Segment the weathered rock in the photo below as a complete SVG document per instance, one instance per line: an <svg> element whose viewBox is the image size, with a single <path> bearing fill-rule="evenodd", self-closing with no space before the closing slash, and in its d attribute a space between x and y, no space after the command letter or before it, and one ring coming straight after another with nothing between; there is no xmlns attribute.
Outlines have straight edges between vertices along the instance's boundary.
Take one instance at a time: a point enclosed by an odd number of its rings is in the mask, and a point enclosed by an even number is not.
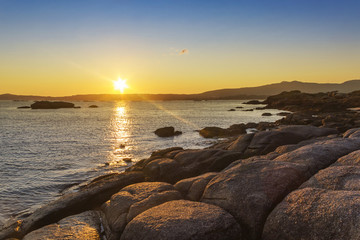
<svg viewBox="0 0 360 240"><path fill-rule="evenodd" d="M283 154L273 160L276 161L284 161L304 164L309 167L309 170L312 176L318 171L323 168L327 167L333 163L339 158L356 150L360 148L360 139L352 139L336 138L336 139L320 141L313 144L307 145L290 152Z"/></svg>
<svg viewBox="0 0 360 240"><path fill-rule="evenodd" d="M245 152L245 156L251 156L261 154L265 154L275 150L278 146L290 144L295 144L299 142L310 138L322 136L332 134L337 132L335 129L319 128L312 126L303 126L295 125L293 126L283 126L277 129L270 131L266 131L255 133L255 135L252 139L250 144Z"/></svg>
<svg viewBox="0 0 360 240"><path fill-rule="evenodd" d="M119 192L113 195L110 200L103 204L102 208L105 214L108 223L113 233L115 239L119 238L127 223L131 221L135 217L148 209L166 202L174 200L182 199L181 194L170 184L159 182L146 182L130 185L124 188Z"/></svg>
<svg viewBox="0 0 360 240"><path fill-rule="evenodd" d="M175 155L174 159L165 158L157 159L151 161L146 164L143 169L147 177L152 181L163 181L171 183L175 183L180 180L186 178L194 177L207 172L220 171L226 167L232 162L240 158L242 154L237 152L215 149L205 149L201 150L188 150L182 151Z"/></svg>
<svg viewBox="0 0 360 240"><path fill-rule="evenodd" d="M206 187L201 201L219 206L231 213L240 224L244 231L245 239L260 239L261 232L267 216L271 211L287 194L301 185L304 181L310 177L306 166L292 163L268 161L257 161L243 164L241 163L220 173L210 181Z"/></svg>
<svg viewBox="0 0 360 240"><path fill-rule="evenodd" d="M306 239L329 240L360 239L360 191L330 191L319 189L305 188L291 193L274 209L267 219L264 229L262 239L265 240L291 240Z"/></svg>
<svg viewBox="0 0 360 240"><path fill-rule="evenodd" d="M233 142L227 147L228 150L235 151L243 153L246 150L250 143L254 135L253 133L251 134L245 134L240 136Z"/></svg>
<svg viewBox="0 0 360 240"><path fill-rule="evenodd" d="M174 127L163 127L158 129L154 132L157 136L162 137L170 137L182 134L183 133L179 131L175 131Z"/></svg>
<svg viewBox="0 0 360 240"><path fill-rule="evenodd" d="M213 240L218 239L241 239L241 230L239 226L232 216L221 208L211 205L203 203L181 200L176 201L171 201L150 209L135 217L126 227L120 240L136 240L140 239L145 240L163 239L176 240L205 239Z"/></svg>
<svg viewBox="0 0 360 240"><path fill-rule="evenodd" d="M245 124L235 124L226 129L225 129L218 127L206 127L200 130L199 133L202 137L207 138L222 137L226 137L238 135L246 133L246 129Z"/></svg>
<svg viewBox="0 0 360 240"><path fill-rule="evenodd" d="M77 215L70 216L61 220L57 223L52 224L45 226L26 235L22 240L31 240L54 239L62 240L67 239L78 239L101 240L101 223L98 214L94 211L88 211Z"/></svg>
<svg viewBox="0 0 360 240"><path fill-rule="evenodd" d="M180 192L188 199L194 201L199 201L203 193L206 186L210 180L218 174L218 173L213 172L209 172L196 177L184 179L176 183L174 187Z"/></svg>
<svg viewBox="0 0 360 240"><path fill-rule="evenodd" d="M356 191L360 191L360 166L357 167L353 166L333 166L327 168L320 171L303 184L302 184L300 188L318 188L330 190L343 190Z"/></svg>
<svg viewBox="0 0 360 240"><path fill-rule="evenodd" d="M343 135L344 138L348 138L350 137L355 133L356 133L360 132L360 128L354 128L347 130ZM354 135L354 136L358 136L356 135L358 134Z"/></svg>
<svg viewBox="0 0 360 240"><path fill-rule="evenodd" d="M72 103L64 102L58 102L42 101L38 101L32 104L31 103L31 108L34 109L51 109L68 108L73 108L76 106Z"/></svg>
<svg viewBox="0 0 360 240"><path fill-rule="evenodd" d="M334 163L334 166L342 165L345 166L360 166L360 150L352 152L351 153L340 158Z"/></svg>
<svg viewBox="0 0 360 240"><path fill-rule="evenodd" d="M353 130L351 134L343 134L349 138L360 138L360 129L350 129Z"/></svg>
<svg viewBox="0 0 360 240"><path fill-rule="evenodd" d="M93 182L76 192L67 194L60 198L36 210L29 216L22 221L20 221L0 231L0 239L4 239L12 237L20 238L30 232L46 225L54 223L68 216L80 213L87 210L90 210L100 205L109 199L114 194L124 187L131 184L144 181L144 175L140 172L131 172L129 173L125 173L110 175Z"/></svg>

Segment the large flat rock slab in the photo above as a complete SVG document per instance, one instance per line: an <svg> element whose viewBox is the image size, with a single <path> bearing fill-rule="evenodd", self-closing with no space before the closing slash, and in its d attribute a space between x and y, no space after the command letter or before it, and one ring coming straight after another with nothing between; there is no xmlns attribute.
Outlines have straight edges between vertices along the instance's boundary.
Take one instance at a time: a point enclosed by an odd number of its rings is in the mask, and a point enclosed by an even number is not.
<svg viewBox="0 0 360 240"><path fill-rule="evenodd" d="M22 240L45 240L43 239L52 240L73 240L77 239L96 240L101 240L101 223L98 214L94 211L88 211L77 215L70 216L61 220L57 223L52 224L45 226L26 235Z"/></svg>
<svg viewBox="0 0 360 240"><path fill-rule="evenodd" d="M145 240L163 239L172 240L181 240L200 239L215 240L220 239L237 240L241 239L241 230L239 225L231 215L219 207L203 203L187 201L185 200L179 200L177 201L171 201L150 209L135 217L126 227L122 235L121 240L136 240L140 239Z"/></svg>
<svg viewBox="0 0 360 240"><path fill-rule="evenodd" d="M182 199L182 195L171 185L167 183L157 182L146 182L130 185L124 188L119 192L113 195L110 200L105 203L102 207L106 217L107 222L109 225L113 236L118 239L119 238L127 223L131 221L135 217L141 213L151 208L169 201Z"/></svg>
<svg viewBox="0 0 360 240"><path fill-rule="evenodd" d="M265 240L297 240L301 239L332 240L347 240L360 239L360 191L330 191L321 189L307 188L296 191L290 194L274 209L267 219L264 229L262 239Z"/></svg>

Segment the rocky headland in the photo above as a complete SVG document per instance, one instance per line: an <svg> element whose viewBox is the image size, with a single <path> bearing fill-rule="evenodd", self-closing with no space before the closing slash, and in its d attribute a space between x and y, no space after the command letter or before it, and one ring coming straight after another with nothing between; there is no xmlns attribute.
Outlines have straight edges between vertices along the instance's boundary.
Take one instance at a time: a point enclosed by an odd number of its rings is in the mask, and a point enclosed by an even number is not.
<svg viewBox="0 0 360 240"><path fill-rule="evenodd" d="M30 215L11 223L7 223L0 231L0 239L14 238L19 239L181 239L243 239L247 240L300 239L360 239L360 119L357 111L348 110L360 106L360 92L345 94L332 93L316 94L304 94L296 91L283 93L265 99L266 107L293 111L282 119L274 123L250 125L261 130L251 133L245 134L246 124L227 129L232 138L205 149L184 149L177 147L155 151L149 158L139 161L122 173L106 175L96 178L75 192L69 193L54 201L36 210ZM222 136L221 130L215 129Z"/></svg>

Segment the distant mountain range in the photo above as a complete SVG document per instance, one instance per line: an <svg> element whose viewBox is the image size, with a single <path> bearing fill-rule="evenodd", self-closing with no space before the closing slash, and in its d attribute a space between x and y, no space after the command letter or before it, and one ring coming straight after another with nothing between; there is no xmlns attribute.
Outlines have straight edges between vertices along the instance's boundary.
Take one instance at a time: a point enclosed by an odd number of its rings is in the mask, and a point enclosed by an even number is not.
<svg viewBox="0 0 360 240"><path fill-rule="evenodd" d="M260 99L286 91L298 90L302 92L310 93L325 92L338 91L344 93L360 90L360 80L351 80L340 84L332 83L307 83L296 81L289 82L285 81L284 82L265 85L257 87L253 87L229 89L223 89L205 92L198 94L122 94L124 95L116 94L99 94L77 95L60 97L38 96L4 94L0 95L0 100L53 100L76 101L103 101L126 100L133 100L137 101L148 100L210 100L217 99L215 100L228 99Z"/></svg>

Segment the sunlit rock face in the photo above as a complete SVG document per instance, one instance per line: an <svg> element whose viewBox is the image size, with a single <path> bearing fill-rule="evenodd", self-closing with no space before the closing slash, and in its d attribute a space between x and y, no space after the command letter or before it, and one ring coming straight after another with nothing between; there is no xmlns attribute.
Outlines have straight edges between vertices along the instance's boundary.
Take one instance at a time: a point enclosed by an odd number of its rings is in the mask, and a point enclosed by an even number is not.
<svg viewBox="0 0 360 240"><path fill-rule="evenodd" d="M312 239L325 240L332 239L336 240L351 239L360 239L360 191L330 191L322 189L310 188L304 188L293 192L272 211L266 222L263 234L263 240L285 240Z"/></svg>
<svg viewBox="0 0 360 240"><path fill-rule="evenodd" d="M70 216L59 221L59 222L45 226L26 235L23 239L26 240L56 239L62 240L67 239L79 239L96 240L100 240L101 228L101 224L100 219L98 215L95 211L88 211L77 215Z"/></svg>
<svg viewBox="0 0 360 240"><path fill-rule="evenodd" d="M164 239L179 240L202 239L228 239L230 240L241 239L241 228L232 216L222 209L216 206L203 203L181 200L176 201L171 201L150 209L135 217L126 227L121 237L121 240L136 240L141 239L145 240Z"/></svg>
<svg viewBox="0 0 360 240"><path fill-rule="evenodd" d="M127 186L117 193L112 196L110 200L105 203L102 207L108 224L112 233L114 239L118 238L128 222L130 222L134 217L150 208L161 204L165 202L180 199L182 198L181 194L170 184L161 182L145 182Z"/></svg>

